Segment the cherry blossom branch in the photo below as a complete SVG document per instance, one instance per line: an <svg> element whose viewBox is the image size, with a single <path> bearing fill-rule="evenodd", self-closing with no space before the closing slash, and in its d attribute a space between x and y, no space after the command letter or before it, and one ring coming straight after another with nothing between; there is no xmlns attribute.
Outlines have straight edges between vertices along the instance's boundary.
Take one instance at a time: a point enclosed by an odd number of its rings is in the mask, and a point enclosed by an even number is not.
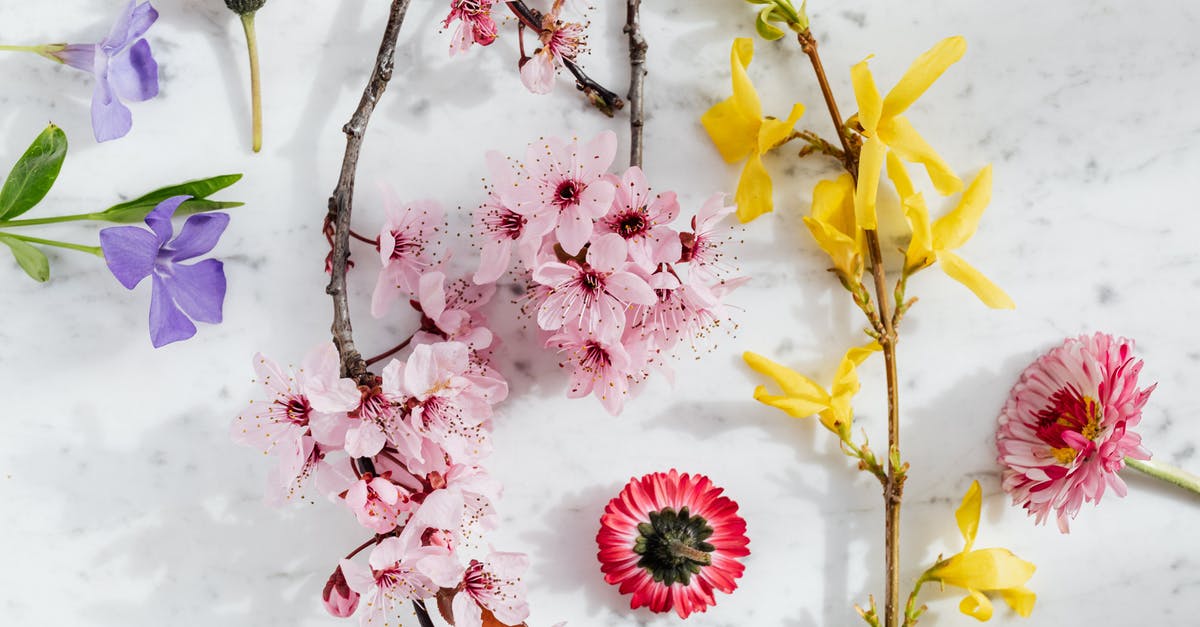
<svg viewBox="0 0 1200 627"><path fill-rule="evenodd" d="M643 134L644 122L643 89L646 72L645 65L648 45L640 30L640 10L641 0L627 0L627 18L624 31L628 36L629 42L631 74L629 91L627 95L630 106L631 150L630 165L641 167L643 162Z"/></svg>
<svg viewBox="0 0 1200 627"><path fill-rule="evenodd" d="M594 106L607 116L612 117L615 111L624 107L624 101L616 94L588 76L578 64L571 59L563 58L562 62L564 66L576 79L577 87ZM544 31L542 14L538 11L527 6L523 0L506 1L506 7L520 20L521 24L536 33L540 34Z"/></svg>
<svg viewBox="0 0 1200 627"><path fill-rule="evenodd" d="M408 347L413 340L416 334L410 336L397 345L380 354L365 360L366 366L370 366L391 356Z"/></svg>
<svg viewBox="0 0 1200 627"><path fill-rule="evenodd" d="M343 129L348 139L338 182L328 202L328 220L332 222L334 231L330 278L326 291L332 298L334 315L331 331L340 356L342 375L366 384L370 378L365 361L356 348L354 343L346 285L346 276L350 253L349 248L351 216L357 165L362 144L370 117L392 76L397 38L406 12L411 0L394 0L371 77L364 90L357 109Z"/></svg>
<svg viewBox="0 0 1200 627"><path fill-rule="evenodd" d="M874 282L878 312L878 317L871 320L878 341L884 354L888 396L888 449L887 481L883 488L885 505L886 585L884 627L896 627L900 610L899 565L900 549L900 511L906 468L900 463L899 444L899 393L896 363L896 349L897 335L891 310L881 247L877 230L864 230ZM859 155L840 114L817 49L817 41L808 29L798 34L798 40L804 53L809 57L843 149L843 165L857 182Z"/></svg>

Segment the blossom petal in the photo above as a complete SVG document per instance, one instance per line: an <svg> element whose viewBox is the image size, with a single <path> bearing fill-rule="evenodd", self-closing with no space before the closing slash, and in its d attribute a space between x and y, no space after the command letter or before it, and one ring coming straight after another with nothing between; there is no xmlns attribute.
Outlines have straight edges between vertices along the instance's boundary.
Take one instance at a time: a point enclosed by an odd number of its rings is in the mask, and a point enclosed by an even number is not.
<svg viewBox="0 0 1200 627"><path fill-rule="evenodd" d="M959 608L962 613L972 617L982 622L990 620L993 612L993 608L990 601L985 595L978 591L974 590L968 590L969 596L963 598L960 604Z"/></svg>
<svg viewBox="0 0 1200 627"><path fill-rule="evenodd" d="M112 27L108 36L101 46L110 53L125 47L131 42L140 38L158 18L158 13L149 2L144 2L138 5L135 0L131 0Z"/></svg>
<svg viewBox="0 0 1200 627"><path fill-rule="evenodd" d="M158 66L151 52L150 44L143 38L127 50L113 57L109 63L108 78L113 89L119 97L136 102L146 101L156 96L159 92Z"/></svg>
<svg viewBox="0 0 1200 627"><path fill-rule="evenodd" d="M1036 594L1023 585L1018 587L1005 589L1000 590L1000 594L1006 603L1019 615L1023 617L1027 617L1031 614L1036 601Z"/></svg>
<svg viewBox="0 0 1200 627"><path fill-rule="evenodd" d="M963 498L960 505L955 514L957 523L965 542L964 551L970 551L977 533L981 510L981 489L978 481L973 481Z"/></svg>
<svg viewBox="0 0 1200 627"><path fill-rule="evenodd" d="M537 94L545 94L550 92L553 87L556 67L553 58L548 49L542 48L520 68L521 81L530 92Z"/></svg>
<svg viewBox="0 0 1200 627"><path fill-rule="evenodd" d="M132 129L132 115L130 110L118 99L106 77L98 75L91 105L91 115L94 136L98 143L117 139L126 135Z"/></svg>
<svg viewBox="0 0 1200 627"><path fill-rule="evenodd" d="M625 241L618 233L608 233L594 239L586 254L587 263L593 268L605 273L617 272L625 263L627 256L627 245Z"/></svg>
<svg viewBox="0 0 1200 627"><path fill-rule="evenodd" d="M754 399L764 404L774 407L783 411L794 418L806 418L819 413L828 409L828 405L812 399L794 396L776 395L771 395L764 386L757 386L754 392Z"/></svg>
<svg viewBox="0 0 1200 627"><path fill-rule="evenodd" d="M184 340L191 337L197 332L194 325L171 299L170 291L162 278L156 274L152 274L152 292L149 319L150 334L153 346L157 348L173 342Z"/></svg>
<svg viewBox="0 0 1200 627"><path fill-rule="evenodd" d="M757 149L760 154L764 154L783 143L792 135L796 123L802 115L805 110L804 104L797 103L793 105L787 120L772 119L763 119L758 135Z"/></svg>
<svg viewBox="0 0 1200 627"><path fill-rule="evenodd" d="M145 217L144 221L158 237L159 246L166 245L174 232L171 220L178 207L190 197L187 196L175 196L161 202Z"/></svg>
<svg viewBox="0 0 1200 627"><path fill-rule="evenodd" d="M989 165L982 170L967 188L955 209L938 219L932 226L932 235L935 249L953 250L965 244L976 232L980 218L990 201L992 185L992 167Z"/></svg>
<svg viewBox="0 0 1200 627"><path fill-rule="evenodd" d="M647 306L655 304L658 300L656 294L642 278L630 272L618 272L609 276L606 281L606 287L610 293L625 303Z"/></svg>
<svg viewBox="0 0 1200 627"><path fill-rule="evenodd" d="M220 213L201 213L190 216L183 225L178 236L167 246L166 250L171 252L172 261L181 261L191 259L209 252L218 242L230 220L229 214Z"/></svg>
<svg viewBox="0 0 1200 627"><path fill-rule="evenodd" d="M917 58L885 98L883 102L883 116L888 117L899 115L906 110L944 73L947 68L962 58L966 50L966 40L960 36L954 36L943 40Z"/></svg>
<svg viewBox="0 0 1200 627"><path fill-rule="evenodd" d="M446 309L445 286L445 274L439 271L434 271L422 275L419 280L418 289L418 297L423 313L431 319L435 321L441 318Z"/></svg>
<svg viewBox="0 0 1200 627"><path fill-rule="evenodd" d="M166 279L166 284L172 298L182 311L193 320L210 323L220 323L222 319L222 307L226 290L226 280L221 260L208 259L192 265L172 265L173 276Z"/></svg>
<svg viewBox="0 0 1200 627"><path fill-rule="evenodd" d="M141 228L132 226L103 228L99 233L100 244L108 267L116 279L127 289L132 289L142 280L151 274L159 248L159 242L154 234Z"/></svg>
<svg viewBox="0 0 1200 627"><path fill-rule="evenodd" d="M757 149L760 120L746 118L739 110L733 96L714 105L702 115L701 122L723 159L728 163L738 162Z"/></svg>
<svg viewBox="0 0 1200 627"><path fill-rule="evenodd" d="M773 211L773 191L771 179L758 154L752 154L743 168L735 195L738 218L744 223L749 222L761 215Z"/></svg>
<svg viewBox="0 0 1200 627"><path fill-rule="evenodd" d="M594 223L592 219L582 216L576 208L571 208L563 211L559 218L555 231L557 240L568 254L574 255L579 252L592 234Z"/></svg>
<svg viewBox="0 0 1200 627"><path fill-rule="evenodd" d="M962 188L962 181L949 166L917 132L904 117L889 118L880 128L880 137L905 161L923 164L936 189L943 195L948 195L956 192Z"/></svg>
<svg viewBox="0 0 1200 627"><path fill-rule="evenodd" d="M743 359L751 369L772 379L788 396L808 398L823 406L827 406L829 396L823 387L795 371L756 353L747 351L743 353Z"/></svg>
<svg viewBox="0 0 1200 627"><path fill-rule="evenodd" d="M733 92L733 98L738 108L746 118L758 120L762 118L761 106L758 95L747 73L746 69L752 60L754 52L754 44L751 38L736 38L731 48L731 69Z"/></svg>
<svg viewBox="0 0 1200 627"><path fill-rule="evenodd" d="M1007 294L977 270L968 264L960 257L950 251L937 251L937 258L946 274L970 289L987 306L996 309L1015 309L1015 304Z"/></svg>
<svg viewBox="0 0 1200 627"><path fill-rule="evenodd" d="M858 108L858 121L870 137L874 135L882 113L882 103L879 91L868 65L869 57L851 67L851 78Z"/></svg>
<svg viewBox="0 0 1200 627"><path fill-rule="evenodd" d="M854 197L855 203L855 217L858 227L867 230L873 230L877 228L877 214L876 209L878 186L884 159L887 148L879 138L867 138L862 147L860 155L857 190Z"/></svg>

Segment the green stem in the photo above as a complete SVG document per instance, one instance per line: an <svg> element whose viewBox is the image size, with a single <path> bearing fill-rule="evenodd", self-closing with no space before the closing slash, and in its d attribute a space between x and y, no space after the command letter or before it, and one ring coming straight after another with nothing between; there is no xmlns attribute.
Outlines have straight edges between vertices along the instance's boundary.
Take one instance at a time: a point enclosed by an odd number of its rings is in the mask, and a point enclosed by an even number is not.
<svg viewBox="0 0 1200 627"><path fill-rule="evenodd" d="M101 247L97 246L88 246L66 242L45 239L11 233L3 232L5 236L31 243L73 250L92 254L99 257L104 257Z"/></svg>
<svg viewBox="0 0 1200 627"><path fill-rule="evenodd" d="M247 42L250 68L251 92L252 101L253 149L255 153L260 152L262 145L262 112L259 59L255 27L255 13L242 14L241 18Z"/></svg>
<svg viewBox="0 0 1200 627"><path fill-rule="evenodd" d="M1137 460L1126 456L1124 460L1126 465L1152 477L1162 480L1200 495L1200 477L1179 468L1158 462Z"/></svg>
<svg viewBox="0 0 1200 627"><path fill-rule="evenodd" d="M85 220L98 220L97 214L90 213L88 214L79 214L41 218L5 221L0 221L0 228L19 227L40 225Z"/></svg>
<svg viewBox="0 0 1200 627"><path fill-rule="evenodd" d="M66 44L44 44L46 45L30 46L0 45L0 51L26 52L30 52L52 61L59 63L64 61L51 53L60 51L66 48Z"/></svg>

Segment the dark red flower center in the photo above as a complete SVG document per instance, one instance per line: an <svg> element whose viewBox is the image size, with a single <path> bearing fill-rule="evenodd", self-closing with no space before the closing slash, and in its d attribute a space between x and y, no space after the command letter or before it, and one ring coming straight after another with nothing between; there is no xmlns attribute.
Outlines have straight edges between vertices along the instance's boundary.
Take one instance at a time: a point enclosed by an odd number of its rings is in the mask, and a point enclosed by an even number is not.
<svg viewBox="0 0 1200 627"><path fill-rule="evenodd" d="M656 581L668 586L676 582L688 585L692 576L699 573L703 567L711 564L711 554L716 548L705 541L713 535L713 529L703 517L692 515L686 506L678 512L669 507L656 512L649 512L649 521L638 524L639 535L633 548L634 552L641 556L638 566L647 570Z"/></svg>
<svg viewBox="0 0 1200 627"><path fill-rule="evenodd" d="M280 406L280 410L285 421L300 426L307 426L309 422L309 417L311 413L311 407L306 397L301 395L294 395L284 399L276 399L275 404Z"/></svg>
<svg viewBox="0 0 1200 627"><path fill-rule="evenodd" d="M1095 398L1083 395L1073 388L1065 388L1057 391L1051 396L1049 405L1037 413L1037 424L1036 433L1039 438L1053 448L1057 459L1063 463L1071 463L1077 454L1076 448L1066 441L1064 434L1068 432L1077 433L1087 440L1094 441L1102 434L1103 429L1102 425L1103 409Z"/></svg>
<svg viewBox="0 0 1200 627"><path fill-rule="evenodd" d="M506 208L498 208L489 212L484 219L484 223L487 229L499 237L515 240L520 238L527 222L525 217Z"/></svg>
<svg viewBox="0 0 1200 627"><path fill-rule="evenodd" d="M644 209L640 210L632 210L624 212L614 217L611 223L614 231L626 239L630 239L643 234L649 230L650 225Z"/></svg>
<svg viewBox="0 0 1200 627"><path fill-rule="evenodd" d="M584 187L576 180L568 179L561 182L555 190L554 199L554 203L561 208L578 204L579 200L579 196Z"/></svg>

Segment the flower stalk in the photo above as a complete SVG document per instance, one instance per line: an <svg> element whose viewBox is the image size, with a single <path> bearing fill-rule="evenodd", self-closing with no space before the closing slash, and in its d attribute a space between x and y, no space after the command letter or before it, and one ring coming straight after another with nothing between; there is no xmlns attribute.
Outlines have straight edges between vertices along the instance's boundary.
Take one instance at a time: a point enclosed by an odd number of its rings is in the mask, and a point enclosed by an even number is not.
<svg viewBox="0 0 1200 627"><path fill-rule="evenodd" d="M1200 477L1184 470L1167 464L1150 460L1142 461L1125 456L1124 461L1127 466L1147 475L1174 485L1200 495Z"/></svg>
<svg viewBox="0 0 1200 627"><path fill-rule="evenodd" d="M643 139L644 117L643 89L646 72L645 65L648 45L640 29L640 10L641 0L627 0L627 18L624 31L628 36L629 42L631 75L629 91L627 95L630 106L631 149L630 165L641 167L643 163Z"/></svg>
<svg viewBox="0 0 1200 627"><path fill-rule="evenodd" d="M100 257L104 256L101 247L97 246L90 246L55 240L45 239L0 231L0 236L19 240L33 244L38 244L88 253Z"/></svg>
<svg viewBox="0 0 1200 627"><path fill-rule="evenodd" d="M255 25L255 12L250 12L240 16L247 43L249 62L251 89L252 117L252 148L255 153L260 152L262 147L263 125L260 70L259 58Z"/></svg>

